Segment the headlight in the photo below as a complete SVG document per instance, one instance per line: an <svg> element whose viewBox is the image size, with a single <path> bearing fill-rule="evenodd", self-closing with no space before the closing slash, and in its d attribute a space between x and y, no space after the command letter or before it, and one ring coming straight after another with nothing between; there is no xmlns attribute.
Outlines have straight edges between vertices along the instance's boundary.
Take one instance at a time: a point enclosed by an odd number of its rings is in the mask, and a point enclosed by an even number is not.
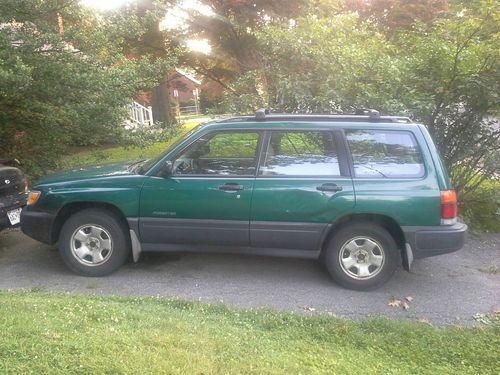
<svg viewBox="0 0 500 375"><path fill-rule="evenodd" d="M34 205L40 197L41 193L40 191L31 191L29 194L27 201L27 205Z"/></svg>

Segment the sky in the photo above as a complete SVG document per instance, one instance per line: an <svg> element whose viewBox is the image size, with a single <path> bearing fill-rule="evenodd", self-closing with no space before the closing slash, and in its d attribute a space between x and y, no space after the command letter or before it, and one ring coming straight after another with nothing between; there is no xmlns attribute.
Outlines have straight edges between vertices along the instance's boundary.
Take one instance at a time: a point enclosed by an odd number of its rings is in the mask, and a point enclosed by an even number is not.
<svg viewBox="0 0 500 375"><path fill-rule="evenodd" d="M197 0L184 0L177 6L168 11L164 19L159 26L161 29L165 30L183 28L185 24L185 20L188 16L186 10L192 9L196 9L201 13L207 15L214 14L210 7ZM110 10L135 0L81 0L81 3L97 10ZM204 39L200 40L194 39L189 39L184 42L185 46L190 50L206 54L211 54L211 46L208 40Z"/></svg>
<svg viewBox="0 0 500 375"><path fill-rule="evenodd" d="M81 0L81 3L90 7L101 10L107 10L112 9L131 1L132 0Z"/></svg>

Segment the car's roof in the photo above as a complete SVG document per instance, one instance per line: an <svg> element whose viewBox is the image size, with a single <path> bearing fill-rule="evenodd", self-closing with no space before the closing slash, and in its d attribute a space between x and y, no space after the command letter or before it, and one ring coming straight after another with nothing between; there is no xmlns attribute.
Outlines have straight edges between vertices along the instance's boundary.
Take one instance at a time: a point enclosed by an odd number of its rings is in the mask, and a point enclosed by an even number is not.
<svg viewBox="0 0 500 375"><path fill-rule="evenodd" d="M213 129L238 128L242 129L269 128L346 128L395 129L414 128L417 124L413 123L409 118L398 116L380 116L376 110L365 115L352 114L354 115L347 115L289 114L271 114L259 112L254 116L249 115L229 117L209 122L204 125L207 129Z"/></svg>

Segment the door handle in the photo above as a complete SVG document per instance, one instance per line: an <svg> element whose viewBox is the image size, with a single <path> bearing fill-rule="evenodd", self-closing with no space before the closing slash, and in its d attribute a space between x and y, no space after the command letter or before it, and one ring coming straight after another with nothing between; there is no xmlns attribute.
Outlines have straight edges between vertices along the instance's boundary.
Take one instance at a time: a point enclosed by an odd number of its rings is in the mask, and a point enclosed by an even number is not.
<svg viewBox="0 0 500 375"><path fill-rule="evenodd" d="M331 192L338 192L343 190L343 186L339 186L333 183L325 183L325 184L318 186L315 188L319 191L326 192L326 191Z"/></svg>
<svg viewBox="0 0 500 375"><path fill-rule="evenodd" d="M219 186L219 190L226 191L239 191L244 190L244 186L236 183L227 183Z"/></svg>

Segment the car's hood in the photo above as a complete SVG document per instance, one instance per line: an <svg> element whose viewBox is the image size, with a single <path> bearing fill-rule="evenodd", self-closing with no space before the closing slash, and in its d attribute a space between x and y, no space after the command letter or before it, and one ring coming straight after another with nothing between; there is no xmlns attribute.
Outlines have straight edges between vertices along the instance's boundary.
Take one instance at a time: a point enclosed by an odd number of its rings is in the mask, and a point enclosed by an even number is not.
<svg viewBox="0 0 500 375"><path fill-rule="evenodd" d="M96 165L79 167L72 169L65 170L48 175L37 181L36 185L42 185L55 183L76 181L106 177L116 177L136 174L128 169L129 166L134 163L133 160L113 163Z"/></svg>

